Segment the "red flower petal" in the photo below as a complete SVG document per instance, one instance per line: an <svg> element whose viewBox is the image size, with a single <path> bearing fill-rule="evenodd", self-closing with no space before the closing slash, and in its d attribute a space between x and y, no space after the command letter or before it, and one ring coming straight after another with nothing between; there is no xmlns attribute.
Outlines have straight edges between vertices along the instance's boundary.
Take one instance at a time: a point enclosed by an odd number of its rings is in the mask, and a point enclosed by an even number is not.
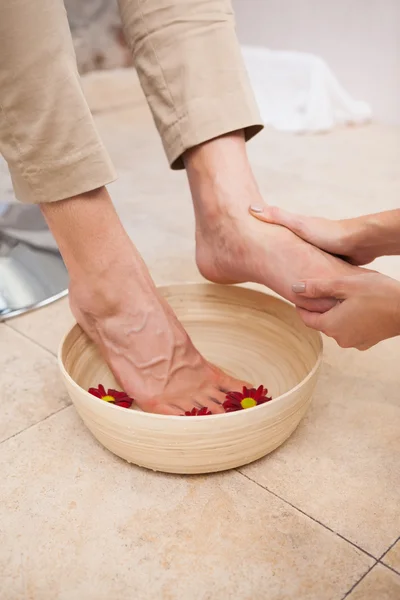
<svg viewBox="0 0 400 600"><path fill-rule="evenodd" d="M234 401L240 402L244 397L242 393L240 392L229 392L226 397Z"/></svg>
<svg viewBox="0 0 400 600"><path fill-rule="evenodd" d="M128 397L126 398L128 399L117 400L114 402L112 403L118 406L126 408L130 408L132 404L133 400Z"/></svg>
<svg viewBox="0 0 400 600"><path fill-rule="evenodd" d="M229 397L223 404L223 409L224 407L225 412L231 412L243 409L241 405L240 401L235 400L231 400Z"/></svg>
<svg viewBox="0 0 400 600"><path fill-rule="evenodd" d="M114 397L116 399L120 399L129 398L129 396L124 391L120 391L113 389L108 389L107 395Z"/></svg>
<svg viewBox="0 0 400 600"><path fill-rule="evenodd" d="M246 397L252 397L251 394L251 387L250 389L245 386L244 385L242 393L243 397L242 399Z"/></svg>
<svg viewBox="0 0 400 600"><path fill-rule="evenodd" d="M89 388L88 391L91 394L100 399L104 398L106 396L111 396L114 400L109 402L110 403L129 408L135 400L128 396L125 392L112 389L106 390L103 385L99 384L97 388Z"/></svg>
<svg viewBox="0 0 400 600"><path fill-rule="evenodd" d="M272 400L272 397L263 396L263 397L258 400L257 404L259 405L263 404Z"/></svg>
<svg viewBox="0 0 400 600"><path fill-rule="evenodd" d="M261 384L255 391L253 398L256 400L259 400L264 394L264 388Z"/></svg>
<svg viewBox="0 0 400 600"><path fill-rule="evenodd" d="M195 408L193 408L189 411L185 411L184 416L196 416L197 412L196 414L197 409Z"/></svg>
<svg viewBox="0 0 400 600"><path fill-rule="evenodd" d="M184 415L182 416L203 416L210 415L212 414L208 407L203 407L199 409L199 408L194 407L189 411L185 411Z"/></svg>
<svg viewBox="0 0 400 600"><path fill-rule="evenodd" d="M240 402L245 398L252 398L256 401L257 405L265 403L273 399L267 396L268 390L261 385L257 388L247 388L245 385L242 392L233 391L227 392L226 399L223 405L225 412L231 412L239 410L244 410Z"/></svg>

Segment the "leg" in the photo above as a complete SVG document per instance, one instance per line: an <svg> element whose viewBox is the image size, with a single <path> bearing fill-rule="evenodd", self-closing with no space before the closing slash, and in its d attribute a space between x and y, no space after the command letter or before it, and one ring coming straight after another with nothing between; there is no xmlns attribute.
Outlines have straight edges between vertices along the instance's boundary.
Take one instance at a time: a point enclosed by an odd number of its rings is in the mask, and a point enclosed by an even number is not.
<svg viewBox="0 0 400 600"><path fill-rule="evenodd" d="M14 0L0 3L0 150L8 164L17 198L23 202L42 203L55 201L99 187L115 179L115 172L94 126L92 116L83 96L77 71L73 46L63 2L59 0Z"/></svg>
<svg viewBox="0 0 400 600"><path fill-rule="evenodd" d="M70 289L70 300L72 311L80 325L101 350L108 364L126 392L136 399L138 405L145 411L173 414L180 414L194 407L207 406L214 413L223 412L222 405L227 391L240 389L244 383L229 377L205 361L195 348L168 305L158 293L148 271L139 254L127 235L104 188L63 201L44 205L44 214L58 242L71 278Z"/></svg>
<svg viewBox="0 0 400 600"><path fill-rule="evenodd" d="M206 278L219 283L234 283L252 281L266 285L286 298L307 309L321 312L332 307L331 299L314 300L296 297L291 288L294 279L336 277L358 273L357 268L314 247L284 227L264 223L249 214L249 206L265 206L257 186L248 161L243 133L239 131L210 141L186 152L184 158L193 198L196 217L196 250L198 267Z"/></svg>
<svg viewBox="0 0 400 600"><path fill-rule="evenodd" d="M353 272L350 266L313 248L283 228L257 222L247 213L250 205L263 203L246 154L245 141L262 128L261 122L247 77L236 36L230 0L153 0L146 2L135 0L119 0L123 21L140 79L172 168L186 167L195 208L197 240L197 263L204 277L217 282L231 282L254 281L265 284L292 301L296 299L291 290L292 281L304 277L331 276ZM303 299L304 307L323 310L331 306L331 302Z"/></svg>
<svg viewBox="0 0 400 600"><path fill-rule="evenodd" d="M177 414L196 406L206 405L214 412L220 412L225 390L237 389L242 383L228 377L207 363L197 352L169 307L158 294L144 263L122 227L104 185L114 177L114 172L96 130L81 90L67 21L62 2L54 0L15 0L0 5L0 128L1 150L8 163L19 200L39 204L58 244L70 276L70 300L73 313L84 330L98 345L111 369L127 393L133 396L144 410Z"/></svg>

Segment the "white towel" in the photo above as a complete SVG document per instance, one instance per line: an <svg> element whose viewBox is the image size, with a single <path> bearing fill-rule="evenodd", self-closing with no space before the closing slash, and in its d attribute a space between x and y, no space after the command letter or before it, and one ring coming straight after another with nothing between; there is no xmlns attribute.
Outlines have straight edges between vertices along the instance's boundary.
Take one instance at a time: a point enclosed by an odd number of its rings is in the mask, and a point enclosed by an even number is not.
<svg viewBox="0 0 400 600"><path fill-rule="evenodd" d="M264 122L279 130L298 133L305 132L327 132L337 125L350 124L363 124L371 120L372 110L366 102L354 100L342 87L326 63L318 57L310 54L295 52L273 51L263 48L244 46L242 50L245 62L261 113Z"/></svg>

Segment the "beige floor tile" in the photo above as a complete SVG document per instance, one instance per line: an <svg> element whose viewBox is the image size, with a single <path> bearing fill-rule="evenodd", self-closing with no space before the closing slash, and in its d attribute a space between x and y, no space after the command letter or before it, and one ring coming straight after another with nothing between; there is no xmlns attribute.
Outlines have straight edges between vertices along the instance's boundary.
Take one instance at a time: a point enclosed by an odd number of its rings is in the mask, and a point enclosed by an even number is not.
<svg viewBox="0 0 400 600"><path fill-rule="evenodd" d="M161 165L167 174L170 170L162 148L162 144L152 120L150 112L146 105L113 112L102 113L95 116L96 124L109 153L119 171L127 169L140 176L152 173L152 180L154 180L154 165Z"/></svg>
<svg viewBox="0 0 400 600"><path fill-rule="evenodd" d="M145 104L145 98L140 86L136 71L132 68L121 68L118 69L95 71L86 74L81 77L82 86L87 101L93 114L100 112L126 108Z"/></svg>
<svg viewBox="0 0 400 600"><path fill-rule="evenodd" d="M168 476L140 469L119 460L99 446L86 430L72 407L0 445L0 459L3 484L0 489L0 517L2 540L0 547L1 597L11 600L28 597L34 600L60 599L64 600L121 598L177 600L199 599L284 600L291 598L298 600L338 600L372 564L371 559L338 537L235 472L211 476L188 477Z"/></svg>
<svg viewBox="0 0 400 600"><path fill-rule="evenodd" d="M282 133L267 129L249 144L251 160L258 176L267 168L298 175L306 181L330 185L335 189L342 188L355 193L364 193L369 197L374 197L378 205L377 211L385 208L388 196L394 203L399 192L400 176L398 165L398 157L400 153L400 127L388 127L381 125L372 125L362 128L350 128L334 131L327 135L313 135L299 136Z"/></svg>
<svg viewBox="0 0 400 600"><path fill-rule="evenodd" d="M400 431L400 409L398 357L400 353L400 337L377 346L366 353L341 349L331 340L326 340L324 365L313 403L306 418L288 442L269 457L242 469L245 474L377 557L397 538L400 530L400 472L398 462Z"/></svg>
<svg viewBox="0 0 400 600"><path fill-rule="evenodd" d="M66 392L60 379L58 367L56 360L51 354L2 323L0 327L0 405L1 409L0 428L0 442L38 422L69 404Z"/></svg>
<svg viewBox="0 0 400 600"><path fill-rule="evenodd" d="M382 562L396 570L400 574L400 541L398 541L388 552L382 559Z"/></svg>
<svg viewBox="0 0 400 600"><path fill-rule="evenodd" d="M400 597L400 577L385 567L379 564L377 564L355 588L347 597L347 600L398 600Z"/></svg>
<svg viewBox="0 0 400 600"><path fill-rule="evenodd" d="M9 320L7 324L13 329L22 333L29 338L33 340L54 354L57 354L60 341L70 326L74 323L74 319L69 309L68 298L64 298L56 302L43 308Z"/></svg>
<svg viewBox="0 0 400 600"><path fill-rule="evenodd" d="M160 286L176 283L209 283L200 274L196 266L194 258L194 253L189 252L186 256L182 255L175 255L159 258L157 258L151 266L151 273L156 284Z"/></svg>
<svg viewBox="0 0 400 600"><path fill-rule="evenodd" d="M256 175L262 195L268 203L279 206L293 212L335 219L348 218L371 212L376 212L382 209L382 202L371 195L334 186L328 182L314 182L306 180L299 175L265 168ZM395 199L386 207L390 209L397 207L400 190L400 184L397 196L397 205Z"/></svg>

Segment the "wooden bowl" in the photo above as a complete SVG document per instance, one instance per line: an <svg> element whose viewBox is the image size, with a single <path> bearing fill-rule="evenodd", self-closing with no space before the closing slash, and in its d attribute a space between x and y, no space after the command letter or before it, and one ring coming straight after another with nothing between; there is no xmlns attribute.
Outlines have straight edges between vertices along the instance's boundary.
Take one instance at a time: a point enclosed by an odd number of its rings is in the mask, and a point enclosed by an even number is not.
<svg viewBox="0 0 400 600"><path fill-rule="evenodd" d="M118 387L111 373L95 347L77 324L72 328L62 342L59 354L59 364L70 396L79 414L90 431L107 449L128 461L158 471L187 474L223 471L255 461L277 448L288 438L297 426L308 408L318 375L322 354L322 342L320 334L305 327L292 306L281 300L266 294L241 287L206 284L168 285L160 289L202 354L210 361L237 378L267 387L273 398L272 402L234 413L195 417L166 416L121 408L98 399L85 390L102 382L107 387Z"/></svg>

